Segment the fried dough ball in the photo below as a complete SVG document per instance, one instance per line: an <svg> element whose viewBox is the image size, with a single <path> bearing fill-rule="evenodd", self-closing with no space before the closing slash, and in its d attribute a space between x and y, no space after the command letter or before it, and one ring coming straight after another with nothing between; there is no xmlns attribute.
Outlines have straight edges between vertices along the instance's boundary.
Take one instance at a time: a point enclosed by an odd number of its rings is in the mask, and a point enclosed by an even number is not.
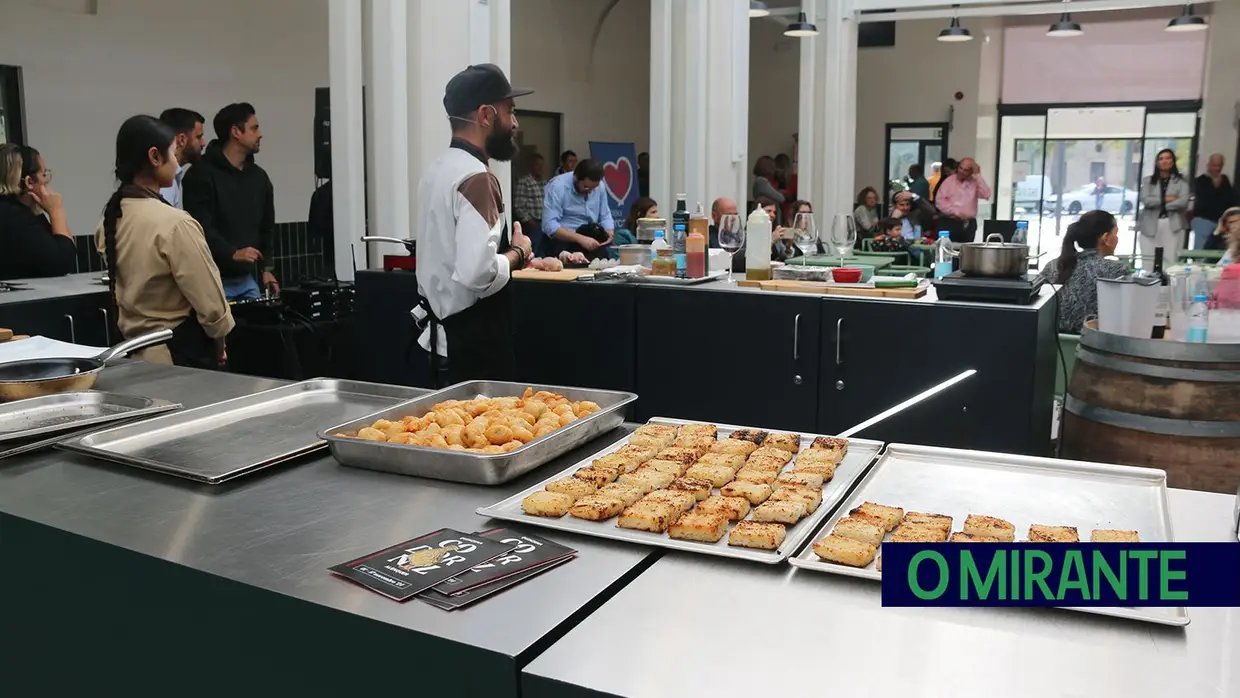
<svg viewBox="0 0 1240 698"><path fill-rule="evenodd" d="M570 410L567 414L562 414L559 418L559 426L563 427L570 424L578 419Z"/></svg>
<svg viewBox="0 0 1240 698"><path fill-rule="evenodd" d="M521 441L513 440L502 445L501 448L503 452L511 452L516 450L524 445Z"/></svg>
<svg viewBox="0 0 1240 698"><path fill-rule="evenodd" d="M466 438L468 445L471 449L480 449L491 444L484 435L477 435L479 436Z"/></svg>
<svg viewBox="0 0 1240 698"><path fill-rule="evenodd" d="M458 425L451 425L443 429L442 433L446 441L449 446L458 445L463 445L464 441L464 433L465 427Z"/></svg>
<svg viewBox="0 0 1240 698"><path fill-rule="evenodd" d="M387 437L385 433L373 427L366 427L359 430L357 437L364 440L381 441L387 441Z"/></svg>
<svg viewBox="0 0 1240 698"><path fill-rule="evenodd" d="M547 411L547 404L540 400L526 400L521 410L537 419L538 418Z"/></svg>
<svg viewBox="0 0 1240 698"><path fill-rule="evenodd" d="M412 432L402 432L393 435L388 438L388 443L402 444L409 445L413 444L418 435Z"/></svg>
<svg viewBox="0 0 1240 698"><path fill-rule="evenodd" d="M432 434L427 437L425 445L429 447L446 449L449 445L442 434Z"/></svg>
<svg viewBox="0 0 1240 698"><path fill-rule="evenodd" d="M392 426L392 422L388 420L384 419L379 419L374 422L371 427L377 430L386 431Z"/></svg>
<svg viewBox="0 0 1240 698"><path fill-rule="evenodd" d="M490 444L501 445L513 440L513 432L511 428L505 424L495 423L486 428L485 435Z"/></svg>
<svg viewBox="0 0 1240 698"><path fill-rule="evenodd" d="M504 452L501 446L497 445L489 445L481 449L483 453L488 454L499 454Z"/></svg>
<svg viewBox="0 0 1240 698"><path fill-rule="evenodd" d="M531 398L533 394L533 390L532 387L527 387L523 393L522 400L527 400Z"/></svg>
<svg viewBox="0 0 1240 698"><path fill-rule="evenodd" d="M436 412L435 422L439 427L444 427L456 424L464 425L464 421L459 413L454 411L444 410Z"/></svg>
<svg viewBox="0 0 1240 698"><path fill-rule="evenodd" d="M599 411L600 407L595 403L591 401L580 401L572 405L574 414L579 418L581 418Z"/></svg>
<svg viewBox="0 0 1240 698"><path fill-rule="evenodd" d="M524 426L521 424L515 424L512 428L512 433L514 440L524 443L528 443L534 439L534 432L528 427Z"/></svg>

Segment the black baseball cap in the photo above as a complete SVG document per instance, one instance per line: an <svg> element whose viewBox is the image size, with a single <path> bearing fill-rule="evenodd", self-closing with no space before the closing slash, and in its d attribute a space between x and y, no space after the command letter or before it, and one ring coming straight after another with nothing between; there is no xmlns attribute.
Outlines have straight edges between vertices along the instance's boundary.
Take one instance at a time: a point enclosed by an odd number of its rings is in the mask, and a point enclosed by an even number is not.
<svg viewBox="0 0 1240 698"><path fill-rule="evenodd" d="M448 116L457 116L469 113L486 104L494 104L513 98L532 94L533 90L513 87L501 68L493 64L485 63L470 66L455 75L447 84L443 101Z"/></svg>

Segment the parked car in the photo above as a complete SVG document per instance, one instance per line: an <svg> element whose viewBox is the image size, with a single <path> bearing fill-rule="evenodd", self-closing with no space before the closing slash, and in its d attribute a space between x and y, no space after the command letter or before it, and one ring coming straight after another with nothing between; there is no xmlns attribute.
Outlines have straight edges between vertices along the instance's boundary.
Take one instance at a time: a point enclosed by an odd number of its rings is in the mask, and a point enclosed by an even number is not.
<svg viewBox="0 0 1240 698"><path fill-rule="evenodd" d="M1061 196L1048 196L1048 206L1051 211L1058 210L1074 215L1078 214L1085 210L1092 210L1098 208L1094 184L1087 184L1066 192ZM1135 211L1138 199L1138 191L1107 185L1102 196L1101 209L1122 215L1130 215Z"/></svg>
<svg viewBox="0 0 1240 698"><path fill-rule="evenodd" d="M1015 183L1013 194L1013 202L1016 207L1031 213L1040 213L1049 201L1054 196L1050 178L1044 175L1030 175Z"/></svg>

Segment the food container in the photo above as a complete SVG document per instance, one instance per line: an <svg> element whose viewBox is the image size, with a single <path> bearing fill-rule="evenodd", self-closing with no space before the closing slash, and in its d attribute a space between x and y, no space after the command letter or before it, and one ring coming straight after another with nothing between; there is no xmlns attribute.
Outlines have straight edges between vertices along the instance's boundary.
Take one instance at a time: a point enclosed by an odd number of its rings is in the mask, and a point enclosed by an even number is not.
<svg viewBox="0 0 1240 698"><path fill-rule="evenodd" d="M854 267L839 267L832 270L833 280L838 283L861 283L864 272L862 269Z"/></svg>
<svg viewBox="0 0 1240 698"><path fill-rule="evenodd" d="M1160 289L1160 279L1156 276L1141 276L1129 275L1118 279L1096 278L1096 289L1098 300L1098 322L1100 331L1129 337L1150 338Z"/></svg>
<svg viewBox="0 0 1240 698"><path fill-rule="evenodd" d="M639 218L637 221L635 235L638 242L653 242L656 237L656 232L660 230L666 231L667 227L667 221L663 218Z"/></svg>
<svg viewBox="0 0 1240 698"><path fill-rule="evenodd" d="M965 243L954 246L958 249L948 251L954 256L960 256L960 269L965 275L994 278L1017 278L1027 274L1029 261L1042 255L1029 256L1029 245L1003 242L1002 236L992 232L983 243Z"/></svg>
<svg viewBox="0 0 1240 698"><path fill-rule="evenodd" d="M620 265L636 265L649 268L653 257L653 251L651 246L647 244L630 244L618 246Z"/></svg>

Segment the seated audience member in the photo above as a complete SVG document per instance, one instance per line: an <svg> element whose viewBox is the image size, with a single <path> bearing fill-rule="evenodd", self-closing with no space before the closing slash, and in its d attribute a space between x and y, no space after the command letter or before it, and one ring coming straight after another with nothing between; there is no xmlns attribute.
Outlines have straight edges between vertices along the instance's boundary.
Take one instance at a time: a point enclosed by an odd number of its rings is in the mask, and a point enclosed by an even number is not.
<svg viewBox="0 0 1240 698"><path fill-rule="evenodd" d="M914 164L909 167L907 179L910 191L922 199L929 200L931 191L929 181L924 177L922 164Z"/></svg>
<svg viewBox="0 0 1240 698"><path fill-rule="evenodd" d="M883 232L878 228L879 216L879 197L877 191L872 187L866 187L859 192L856 199L856 207L853 214L857 229L858 238L870 237Z"/></svg>
<svg viewBox="0 0 1240 698"><path fill-rule="evenodd" d="M1230 207L1223 212L1218 221L1212 236L1220 241L1213 244L1215 249L1225 249L1223 257L1219 259L1218 266L1228 266L1234 263L1240 262L1240 256L1234 254L1240 241L1240 207Z"/></svg>
<svg viewBox="0 0 1240 698"><path fill-rule="evenodd" d="M759 199L764 209L771 217L773 226L772 235L771 257L773 261L785 261L805 254L797 246L794 239L794 231L789 227L776 224L778 207L768 200ZM799 211L811 207L807 202L795 202ZM812 213L812 209L804 212Z"/></svg>
<svg viewBox="0 0 1240 698"><path fill-rule="evenodd" d="M903 236L904 219L887 218L880 221L877 225L880 234L871 240L870 247L872 251L893 252L901 252L909 250L910 240Z"/></svg>
<svg viewBox="0 0 1240 698"><path fill-rule="evenodd" d="M529 160L529 171L517 180L514 186L513 199L513 213L516 220L522 223L523 229L533 231L540 229L542 212L546 183L544 176L545 158L540 154L534 153Z"/></svg>
<svg viewBox="0 0 1240 698"><path fill-rule="evenodd" d="M62 196L50 188L51 171L47 169L43 158L35 148L9 143L0 146L0 280L61 276L76 271L77 250L66 217Z"/></svg>
<svg viewBox="0 0 1240 698"><path fill-rule="evenodd" d="M578 164L578 156L573 150L566 150L560 154L560 165L557 169L555 175L559 175L574 171Z"/></svg>
<svg viewBox="0 0 1240 698"><path fill-rule="evenodd" d="M95 239L109 266L110 291L118 311L117 324L125 338L163 329L173 329L173 338L165 345L148 348L140 355L144 360L206 369L217 368L225 361L224 339L235 325L216 266L201 226L190 215L166 203L157 192L174 182L178 168L174 147L176 133L166 124L150 116L140 115L124 121L116 137L115 175L120 185L108 201Z"/></svg>
<svg viewBox="0 0 1240 698"><path fill-rule="evenodd" d="M754 200L767 200L776 205L785 203L787 199L784 193L777 188L774 182L777 171L775 160L769 156L760 156L754 165L751 193Z"/></svg>
<svg viewBox="0 0 1240 698"><path fill-rule="evenodd" d="M633 205L630 210L624 226L615 231L615 239L610 251L611 258L619 259L619 245L637 244L637 223L640 218L656 218L660 215L657 203L649 197L640 197Z"/></svg>
<svg viewBox="0 0 1240 698"><path fill-rule="evenodd" d="M718 229L721 218L725 215L740 215L735 201L725 197L721 197L712 202L711 211L711 221L708 244L709 248L720 248ZM746 247L742 246L732 258L732 267L734 272L745 271L744 251ZM744 224L744 216L740 216L742 227Z"/></svg>
<svg viewBox="0 0 1240 698"><path fill-rule="evenodd" d="M901 221L901 236L911 242L921 239L922 229L914 213L914 197L909 191L896 193L893 202L893 208L890 216Z"/></svg>
<svg viewBox="0 0 1240 698"><path fill-rule="evenodd" d="M606 247L613 241L615 225L610 208L606 187L603 183L603 166L592 158L579 161L574 171L558 175L547 183L544 197L541 235L534 241L536 254L540 257L557 256L563 251L581 252L592 258L609 256Z"/></svg>
<svg viewBox="0 0 1240 698"><path fill-rule="evenodd" d="M1079 334L1086 317L1098 313L1096 280L1100 278L1118 278L1128 273L1127 266L1119 261L1104 258L1113 253L1118 242L1118 230L1115 217L1106 211L1094 210L1086 213L1068 227L1060 256L1046 265L1037 277L1041 280L1064 286L1059 292L1059 333Z"/></svg>

